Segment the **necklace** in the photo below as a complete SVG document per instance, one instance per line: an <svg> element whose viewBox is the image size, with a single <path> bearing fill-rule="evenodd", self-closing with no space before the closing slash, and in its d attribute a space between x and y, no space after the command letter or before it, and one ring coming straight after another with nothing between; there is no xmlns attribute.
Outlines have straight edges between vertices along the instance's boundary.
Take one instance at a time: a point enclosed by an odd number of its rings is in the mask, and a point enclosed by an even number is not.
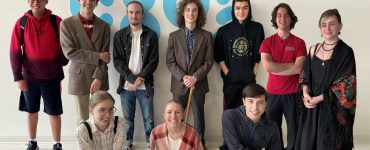
<svg viewBox="0 0 370 150"><path fill-rule="evenodd" d="M339 42L338 41L334 43L327 43L324 41L323 43L326 45L335 45Z"/></svg>
<svg viewBox="0 0 370 150"><path fill-rule="evenodd" d="M325 43L325 40L322 45L321 43L322 50L323 49L325 51L332 51L337 43L329 44ZM324 45L332 45L334 46L330 49L325 49Z"/></svg>
<svg viewBox="0 0 370 150"><path fill-rule="evenodd" d="M330 57L331 59L332 54L331 53L329 57L325 59L324 54L325 51L332 51L333 49L333 48L329 50L325 50L323 44L321 46L324 51L322 51L322 66L325 66L325 61L329 61Z"/></svg>

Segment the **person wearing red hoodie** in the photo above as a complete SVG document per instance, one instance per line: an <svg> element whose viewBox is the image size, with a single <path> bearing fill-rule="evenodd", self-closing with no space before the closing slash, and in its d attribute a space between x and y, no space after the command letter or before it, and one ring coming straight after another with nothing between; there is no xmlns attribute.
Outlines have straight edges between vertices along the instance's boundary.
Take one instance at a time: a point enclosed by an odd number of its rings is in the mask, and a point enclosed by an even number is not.
<svg viewBox="0 0 370 150"><path fill-rule="evenodd" d="M36 139L36 135L38 120L38 113L40 109L40 100L42 95L44 102L44 112L49 115L50 123L55 144L53 146L53 150L62 150L62 145L60 144L61 126L61 115L63 112L61 98L61 90L60 85L61 81L64 77L62 66L68 65L68 61L63 54L58 38L58 33L54 30L50 19L52 14L50 10L45 8L45 7L49 0L28 0L30 10L23 15L28 18L22 32L21 27L21 21L23 17L19 18L15 24L11 38L10 51L10 58L14 79L21 91L19 110L22 111L28 112L27 121L28 132L30 140L29 140L27 150L35 150L39 149ZM61 21L60 17L56 16L55 19L58 29Z"/></svg>

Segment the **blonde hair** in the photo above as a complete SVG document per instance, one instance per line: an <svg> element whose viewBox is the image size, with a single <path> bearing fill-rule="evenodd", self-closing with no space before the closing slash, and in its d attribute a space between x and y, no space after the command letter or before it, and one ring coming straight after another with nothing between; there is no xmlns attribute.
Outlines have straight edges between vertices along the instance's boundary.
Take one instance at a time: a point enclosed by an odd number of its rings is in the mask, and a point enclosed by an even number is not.
<svg viewBox="0 0 370 150"><path fill-rule="evenodd" d="M178 101L172 100L171 100L167 102L165 106L165 108L166 110L166 108L169 104L174 103L180 106L181 110L181 112L184 112L184 109L182 103ZM164 111L165 111L165 110L164 110Z"/></svg>
<svg viewBox="0 0 370 150"><path fill-rule="evenodd" d="M94 93L89 103L89 105L92 109L93 108L99 103L106 100L111 100L114 104L115 102L115 101L111 94L107 93L109 92L103 91L98 91Z"/></svg>

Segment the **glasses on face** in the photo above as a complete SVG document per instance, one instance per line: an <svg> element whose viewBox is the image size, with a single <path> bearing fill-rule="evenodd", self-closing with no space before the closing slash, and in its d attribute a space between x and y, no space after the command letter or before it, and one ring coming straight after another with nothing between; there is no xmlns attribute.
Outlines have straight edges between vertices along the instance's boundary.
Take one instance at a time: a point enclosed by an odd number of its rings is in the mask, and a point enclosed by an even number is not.
<svg viewBox="0 0 370 150"><path fill-rule="evenodd" d="M117 110L115 107L113 107L109 109L102 108L97 110L99 113L99 115L104 115L108 113L110 114L114 114Z"/></svg>

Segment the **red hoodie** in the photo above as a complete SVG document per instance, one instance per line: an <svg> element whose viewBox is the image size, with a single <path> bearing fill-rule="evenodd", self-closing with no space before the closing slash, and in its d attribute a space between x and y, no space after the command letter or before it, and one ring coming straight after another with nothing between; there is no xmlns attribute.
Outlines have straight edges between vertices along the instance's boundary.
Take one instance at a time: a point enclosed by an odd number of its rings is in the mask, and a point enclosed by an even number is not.
<svg viewBox="0 0 370 150"><path fill-rule="evenodd" d="M41 82L45 82L53 80L62 80L64 77L62 66L67 65L68 61L63 54L59 41L56 41L56 34L50 21L51 10L46 9L45 13L41 19L37 19L33 16L31 11L26 12L25 14L28 18L25 26L24 33L25 57L22 57L21 42L20 17L17 21L14 27L11 40L10 49L10 56L11 66L13 71L14 81L18 81L24 79L28 81L37 83ZM61 18L57 16L56 18L58 29L61 21Z"/></svg>

